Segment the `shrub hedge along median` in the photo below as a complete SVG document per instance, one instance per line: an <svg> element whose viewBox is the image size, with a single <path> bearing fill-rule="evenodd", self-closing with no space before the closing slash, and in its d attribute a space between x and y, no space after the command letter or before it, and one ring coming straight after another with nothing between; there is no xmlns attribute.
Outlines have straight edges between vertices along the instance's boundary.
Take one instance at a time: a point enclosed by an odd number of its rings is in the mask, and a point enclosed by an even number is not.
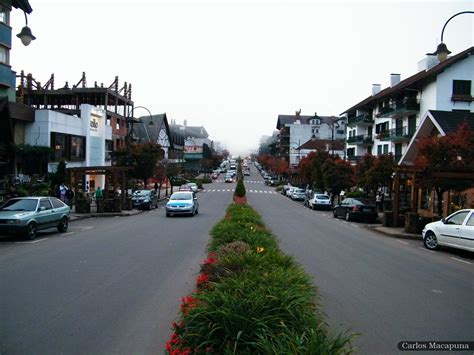
<svg viewBox="0 0 474 355"><path fill-rule="evenodd" d="M225 218L216 224L211 231L212 238L208 247L209 253L208 257L201 266L201 271L196 280L196 289L193 294L182 299L180 318L179 322L173 324L173 333L171 338L166 344L166 351L171 354L213 353L224 354L333 354L350 353L352 350L350 342L353 336L344 334L332 335L327 328L324 317L317 303L316 292L311 283L310 277L291 258L280 251L273 235L265 228L259 215L249 205L231 204L228 209Z"/></svg>

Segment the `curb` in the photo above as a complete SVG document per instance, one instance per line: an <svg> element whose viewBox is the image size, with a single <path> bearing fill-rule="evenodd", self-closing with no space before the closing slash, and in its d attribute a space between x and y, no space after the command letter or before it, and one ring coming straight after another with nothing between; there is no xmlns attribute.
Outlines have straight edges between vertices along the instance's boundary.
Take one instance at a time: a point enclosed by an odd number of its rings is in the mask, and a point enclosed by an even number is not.
<svg viewBox="0 0 474 355"><path fill-rule="evenodd" d="M143 211L139 210L136 211L138 212L115 213L92 213L86 214L74 215L74 218L70 218L69 222L73 222L76 221L90 218L103 217L107 218L108 217L127 217L137 215L143 213Z"/></svg>
<svg viewBox="0 0 474 355"><path fill-rule="evenodd" d="M418 241L422 240L422 239L421 235L416 234L393 232L388 232L379 228L375 225L367 225L366 228L376 232L380 234L394 238L401 239L414 240Z"/></svg>

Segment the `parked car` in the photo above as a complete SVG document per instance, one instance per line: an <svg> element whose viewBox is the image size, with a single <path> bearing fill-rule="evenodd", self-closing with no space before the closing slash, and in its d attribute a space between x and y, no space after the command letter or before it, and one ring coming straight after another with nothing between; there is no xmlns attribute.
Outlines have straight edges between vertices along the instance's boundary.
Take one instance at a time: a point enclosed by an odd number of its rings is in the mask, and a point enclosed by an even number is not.
<svg viewBox="0 0 474 355"><path fill-rule="evenodd" d="M422 232L423 243L426 248L430 250L436 250L442 245L474 252L474 209L464 209L458 211L439 221L430 223L425 226Z"/></svg>
<svg viewBox="0 0 474 355"><path fill-rule="evenodd" d="M284 185L282 188L281 192L283 196L284 195L287 196L287 192L291 186L292 185Z"/></svg>
<svg viewBox="0 0 474 355"><path fill-rule="evenodd" d="M158 209L158 199L156 191L154 189L152 190L137 190L133 192L132 197L132 201L133 207L140 209L144 209L149 210L153 207Z"/></svg>
<svg viewBox="0 0 474 355"><path fill-rule="evenodd" d="M363 220L368 221L371 223L375 222L378 217L375 204L371 201L366 199L357 198L346 198L339 204L334 207L333 212L334 218L343 217L348 221L355 220Z"/></svg>
<svg viewBox="0 0 474 355"><path fill-rule="evenodd" d="M196 193L197 191L198 193L198 185L195 183L189 182L191 183L187 183L187 185L191 188L192 192Z"/></svg>
<svg viewBox="0 0 474 355"><path fill-rule="evenodd" d="M56 227L59 232L63 233L67 231L70 214L70 207L55 197L22 197L20 198L13 198L4 203L0 209L0 231L21 233L29 239L34 239L37 235L37 231Z"/></svg>
<svg viewBox="0 0 474 355"><path fill-rule="evenodd" d="M250 171L249 170L245 170L244 172L244 176L250 176Z"/></svg>
<svg viewBox="0 0 474 355"><path fill-rule="evenodd" d="M219 174L217 173L212 173L211 176L212 179L217 179L219 176Z"/></svg>
<svg viewBox="0 0 474 355"><path fill-rule="evenodd" d="M301 188L294 188L292 192L290 198L293 200L304 200L305 194L305 190Z"/></svg>
<svg viewBox="0 0 474 355"><path fill-rule="evenodd" d="M286 195L287 197L291 197L291 195L294 189L298 188L294 186L290 186L286 191Z"/></svg>
<svg viewBox="0 0 474 355"><path fill-rule="evenodd" d="M332 204L331 200L329 196L325 194L315 193L313 193L311 198L308 201L308 207L314 210L317 209L325 209L329 210L332 209Z"/></svg>
<svg viewBox="0 0 474 355"><path fill-rule="evenodd" d="M172 215L181 214L188 214L193 216L199 213L199 204L196 195L192 192L183 192L179 191L181 192L176 192L171 195L165 207L166 211L166 218Z"/></svg>

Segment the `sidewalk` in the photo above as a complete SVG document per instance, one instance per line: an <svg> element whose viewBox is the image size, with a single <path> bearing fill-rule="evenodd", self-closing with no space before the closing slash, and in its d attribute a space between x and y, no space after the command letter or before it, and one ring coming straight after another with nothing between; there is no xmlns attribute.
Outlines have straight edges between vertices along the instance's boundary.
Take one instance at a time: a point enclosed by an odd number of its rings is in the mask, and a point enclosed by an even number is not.
<svg viewBox="0 0 474 355"><path fill-rule="evenodd" d="M94 202L91 205L91 213L75 213L75 206L72 206L70 217L70 222L89 218L104 217L122 217L131 216L139 214L143 212L143 210L134 209L130 210L123 210L120 212L110 212L98 213L96 212L97 208ZM166 190L162 188L160 195L159 203L167 199Z"/></svg>
<svg viewBox="0 0 474 355"><path fill-rule="evenodd" d="M418 240L422 240L421 234L417 234L409 233L405 232L404 227L386 227L381 224L373 225L375 224L370 224L366 226L369 229L393 238L405 239ZM383 214L379 212L379 220L383 222Z"/></svg>

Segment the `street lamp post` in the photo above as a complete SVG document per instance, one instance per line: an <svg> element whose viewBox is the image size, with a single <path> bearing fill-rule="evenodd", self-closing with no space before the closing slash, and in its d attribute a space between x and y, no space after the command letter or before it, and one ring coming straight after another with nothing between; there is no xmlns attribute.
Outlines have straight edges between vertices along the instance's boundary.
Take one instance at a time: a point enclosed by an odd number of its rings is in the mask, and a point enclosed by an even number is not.
<svg viewBox="0 0 474 355"><path fill-rule="evenodd" d="M24 46L28 46L31 42L31 41L36 39L36 38L32 33L31 29L28 26L27 13L28 10L30 14L32 12L31 8L28 3L27 9L23 9L23 10L25 17L25 25L17 36L21 41Z"/></svg>
<svg viewBox="0 0 474 355"><path fill-rule="evenodd" d="M136 119L133 116L133 114L134 110L139 108L141 109L145 109L148 113L150 118L149 119L148 125L152 126L154 125L153 121L153 117L150 111L150 110L143 106L135 106L137 107L133 107L130 113L127 117L126 119L128 131L127 133L126 140L127 144L130 144L130 142L133 138L134 124L136 123L140 123L144 125L145 131L149 142L151 141L149 133L147 127L142 120Z"/></svg>
<svg viewBox="0 0 474 355"><path fill-rule="evenodd" d="M445 23L442 29L441 34L441 42L437 47L436 51L433 53L428 53L428 55L437 55L438 60L441 62L447 59L447 56L452 53L448 49L446 45L443 41L444 35L444 31L448 23L454 18L460 15L465 14L474 14L474 11L463 11L458 13L457 13L450 17Z"/></svg>

